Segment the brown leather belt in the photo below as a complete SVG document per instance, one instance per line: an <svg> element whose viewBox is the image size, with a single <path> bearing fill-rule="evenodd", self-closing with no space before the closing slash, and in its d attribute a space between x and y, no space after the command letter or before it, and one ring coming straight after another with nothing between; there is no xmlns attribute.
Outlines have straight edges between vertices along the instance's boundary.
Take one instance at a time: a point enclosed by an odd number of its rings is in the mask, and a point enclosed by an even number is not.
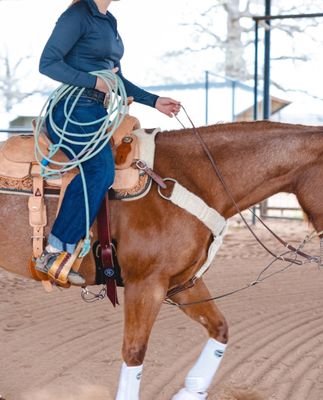
<svg viewBox="0 0 323 400"><path fill-rule="evenodd" d="M81 97L85 97L99 102L102 103L104 103L105 97L105 93L102 92L95 89L85 88L82 93ZM77 90L73 93L72 97L76 97L79 93L79 90ZM63 99L67 98L69 96L67 95L62 97L64 98Z"/></svg>

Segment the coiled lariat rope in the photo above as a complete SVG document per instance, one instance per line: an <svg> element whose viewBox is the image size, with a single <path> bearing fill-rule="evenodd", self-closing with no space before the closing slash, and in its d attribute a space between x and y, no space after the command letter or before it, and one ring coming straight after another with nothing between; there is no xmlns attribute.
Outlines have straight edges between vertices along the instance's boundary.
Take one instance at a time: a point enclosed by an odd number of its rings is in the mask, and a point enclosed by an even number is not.
<svg viewBox="0 0 323 400"><path fill-rule="evenodd" d="M72 113L85 89L65 84L60 85L48 98L41 111L37 119L35 134L35 157L41 168L41 176L46 179L56 179L74 168L78 168L82 179L86 218L86 234L80 257L86 256L90 249L90 228L89 205L87 186L83 169L82 163L89 160L96 155L106 146L125 116L128 112L127 95L122 80L113 72L109 70L91 72L91 74L103 79L107 86L108 90L106 96L107 115L94 121L86 122L79 122L71 118ZM48 155L43 153L39 144L42 127L47 118L54 132L59 138L58 144L50 144ZM56 104L65 97L64 112L65 121L62 129L55 123L53 117L53 112ZM80 134L67 131L67 127L69 123L78 126L92 126L100 123L99 129L91 133L84 133ZM61 149L65 149L73 155L72 159L66 162L61 162L53 160L53 156ZM67 143L83 146L83 148L77 155ZM86 141L78 140L85 137L89 138ZM49 164L56 165L57 169L50 167Z"/></svg>

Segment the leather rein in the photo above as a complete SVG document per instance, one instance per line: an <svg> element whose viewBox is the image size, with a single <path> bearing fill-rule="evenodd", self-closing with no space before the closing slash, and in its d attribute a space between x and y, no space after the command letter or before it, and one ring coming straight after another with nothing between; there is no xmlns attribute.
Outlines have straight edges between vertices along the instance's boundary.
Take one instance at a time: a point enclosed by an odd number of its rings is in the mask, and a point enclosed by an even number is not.
<svg viewBox="0 0 323 400"><path fill-rule="evenodd" d="M184 106L181 106L193 128L193 131L201 145L205 153L211 164L212 168L220 181L225 191L232 202L238 213L245 225L257 241L274 259L269 265L278 260L290 263L289 266L294 264L299 265L303 265L305 262L296 259L297 256L301 256L307 260L306 262L312 262L319 263L321 258L317 256L312 256L291 245L270 229L261 218L256 215L253 210L249 209L250 211L265 228L287 249L295 254L295 258L284 257L284 255L277 255L266 246L257 235L246 220L230 189L227 185L208 147L189 116ZM262 281L258 279L262 273L258 276L257 280L246 286L222 295L194 302L181 304L172 301L168 298L194 286L197 279L194 277L184 284L175 287L167 292L167 297L165 302L171 305L175 305L179 307L193 305L202 303L222 298L243 290L255 285ZM185 128L181 121L176 117L176 118L181 125ZM318 235L322 234L323 232L319 232Z"/></svg>

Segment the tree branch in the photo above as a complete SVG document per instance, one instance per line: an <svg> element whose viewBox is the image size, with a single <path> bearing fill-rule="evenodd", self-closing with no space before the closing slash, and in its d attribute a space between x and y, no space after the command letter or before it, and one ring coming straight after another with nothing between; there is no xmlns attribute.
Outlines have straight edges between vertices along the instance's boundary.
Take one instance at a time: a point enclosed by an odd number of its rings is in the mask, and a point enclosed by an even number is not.
<svg viewBox="0 0 323 400"><path fill-rule="evenodd" d="M323 97L320 97L316 95L312 94L305 90L301 89L292 89L283 87L283 86L276 82L272 82L270 83L278 89L285 92L292 92L305 94L313 98L318 100L323 101Z"/></svg>
<svg viewBox="0 0 323 400"><path fill-rule="evenodd" d="M283 55L285 56L274 57L270 59L273 61L284 61L288 60L299 61L305 62L310 60L310 58L305 55L301 56L293 56Z"/></svg>
<svg viewBox="0 0 323 400"><path fill-rule="evenodd" d="M164 54L165 57L173 57L189 53L199 53L199 52L211 49L214 49L218 47L219 46L215 44L213 45L207 45L201 48L195 49L193 49L189 47L187 47L181 50L176 51L171 51ZM223 44L224 46L226 45L224 44Z"/></svg>
<svg viewBox="0 0 323 400"><path fill-rule="evenodd" d="M200 15L203 17L207 16L211 11L212 11L225 6L225 1L226 0L222 1L217 4L215 4L210 7Z"/></svg>

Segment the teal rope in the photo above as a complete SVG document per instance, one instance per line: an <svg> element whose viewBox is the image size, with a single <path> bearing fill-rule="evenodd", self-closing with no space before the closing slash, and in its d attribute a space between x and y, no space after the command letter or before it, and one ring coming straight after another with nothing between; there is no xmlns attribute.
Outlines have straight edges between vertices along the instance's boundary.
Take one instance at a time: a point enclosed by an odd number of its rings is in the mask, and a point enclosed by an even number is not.
<svg viewBox="0 0 323 400"><path fill-rule="evenodd" d="M116 74L109 70L91 72L91 74L101 78L104 80L108 88L107 96L109 97L109 102L107 110L107 115L97 120L84 123L76 121L71 118L72 113L80 97L85 89L65 84L60 85L56 90L51 93L44 105L37 119L35 134L35 157L41 168L41 176L47 179L54 179L75 168L79 169L82 180L83 187L86 218L86 236L80 257L85 256L90 250L90 238L89 233L90 229L89 204L87 187L84 172L82 167L82 163L89 160L96 155L106 146L125 116L128 112L127 95L122 80ZM49 145L49 154L44 154L41 149L39 144L39 140L44 122L48 118L53 129L59 138L59 143ZM64 108L64 112L65 120L63 128L59 128L55 123L53 119L53 112L55 105L64 97L66 97ZM66 128L69 123L80 126L88 126L101 123L100 128L96 131L91 133L83 134L68 132ZM59 149L66 149L73 155L72 159L66 162L59 162L52 159ZM62 142L84 146L81 152L77 154L66 144ZM80 137L89 137L86 142L77 140ZM56 169L50 167L50 164L59 167Z"/></svg>

